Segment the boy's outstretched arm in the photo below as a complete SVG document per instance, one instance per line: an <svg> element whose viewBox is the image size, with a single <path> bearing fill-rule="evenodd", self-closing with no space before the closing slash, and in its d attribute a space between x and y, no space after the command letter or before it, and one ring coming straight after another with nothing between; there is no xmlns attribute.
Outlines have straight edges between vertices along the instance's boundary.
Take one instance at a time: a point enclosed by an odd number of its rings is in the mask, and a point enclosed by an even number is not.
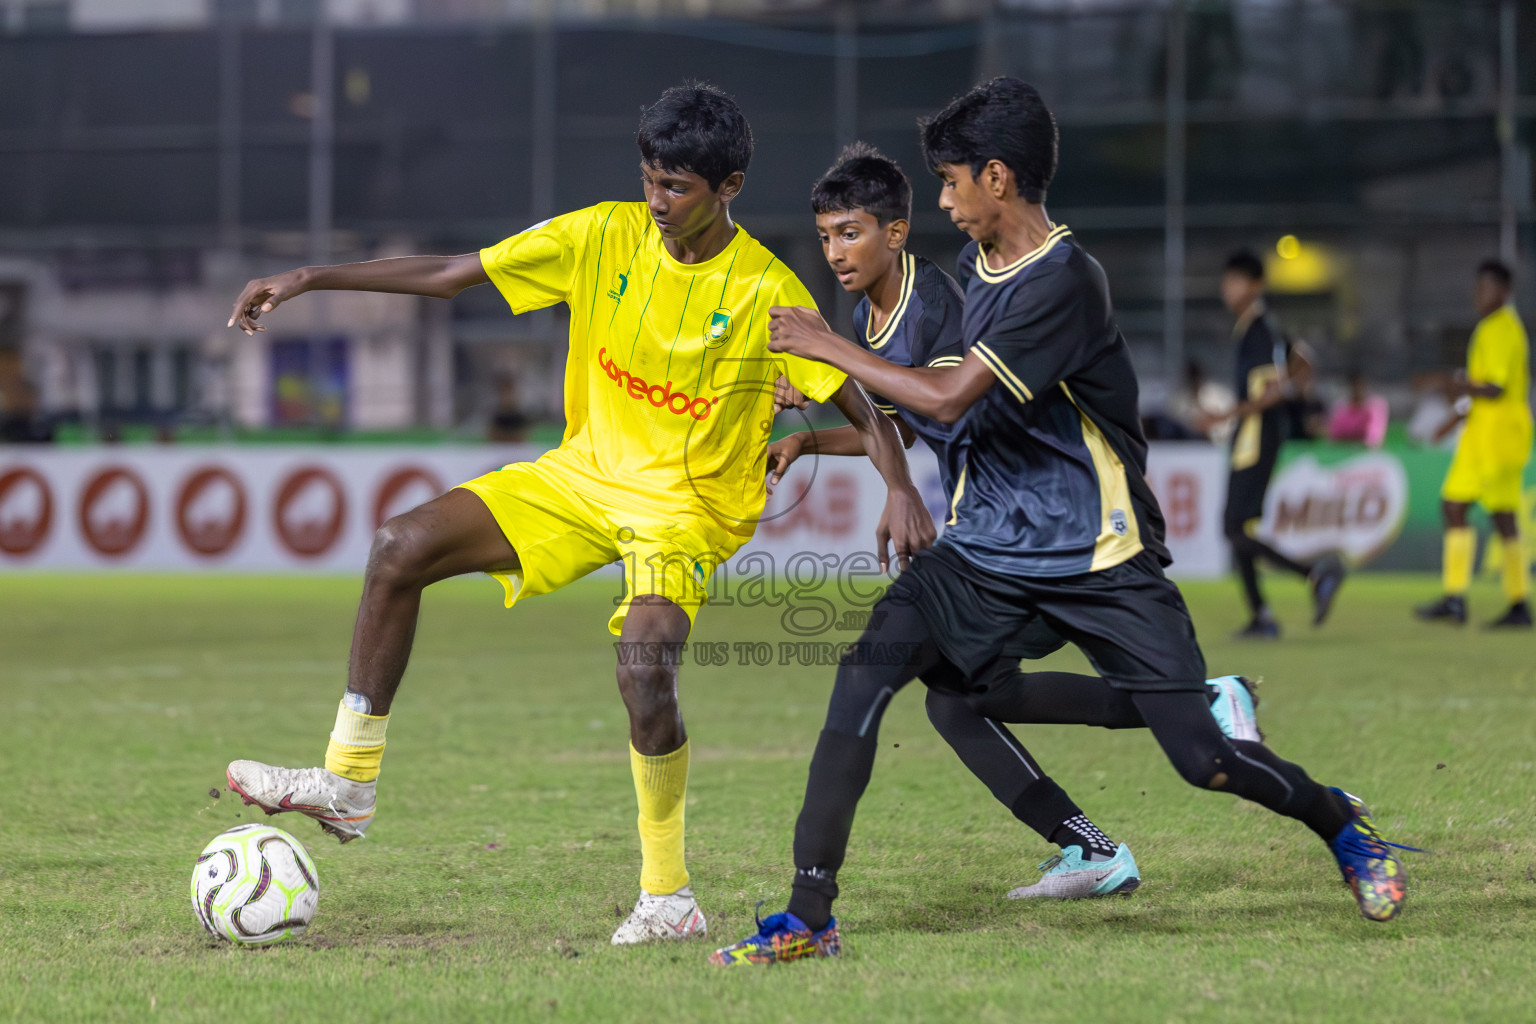
<svg viewBox="0 0 1536 1024"><path fill-rule="evenodd" d="M803 307L773 307L770 311L770 351L784 352L830 364L895 404L943 423L954 423L996 380L994 373L984 362L972 352L956 367L898 367L850 343L829 330L817 312Z"/></svg>
<svg viewBox="0 0 1536 1024"><path fill-rule="evenodd" d="M270 312L283 302L307 291L328 290L370 291L450 298L466 288L489 282L478 252L455 256L413 256L331 266L305 267L248 282L235 303L227 326L237 328L249 335L266 329L256 322L262 314Z"/></svg>
<svg viewBox="0 0 1536 1024"><path fill-rule="evenodd" d="M824 429L809 429L792 433L768 445L768 491L770 495L792 464L802 456L808 454L850 456L866 455L863 441L857 429L850 425ZM890 416L900 436L904 448L910 449L916 437L911 427L900 416Z"/></svg>
<svg viewBox="0 0 1536 1024"><path fill-rule="evenodd" d="M851 379L845 381L831 399L858 433L866 453L881 475L888 488L887 500L876 532L877 554L882 571L887 569L889 562L887 542L894 548L899 567L905 570L910 556L933 545L936 535L932 519L911 480L899 434L889 417L877 410L859 384Z"/></svg>

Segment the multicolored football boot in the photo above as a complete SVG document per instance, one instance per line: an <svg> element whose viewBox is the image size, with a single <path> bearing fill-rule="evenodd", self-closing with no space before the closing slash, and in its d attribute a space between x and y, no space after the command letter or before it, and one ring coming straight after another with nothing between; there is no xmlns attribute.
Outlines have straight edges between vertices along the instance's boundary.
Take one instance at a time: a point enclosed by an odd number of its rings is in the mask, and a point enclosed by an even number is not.
<svg viewBox="0 0 1536 1024"><path fill-rule="evenodd" d="M1131 893L1140 885L1139 871L1129 848L1123 843L1118 846L1115 856L1110 860L1094 862L1085 860L1083 848L1075 844L1064 847L1061 854L1052 857L1038 865L1043 877L1035 884L1016 888L1006 894L1009 899L1043 898L1054 899L1078 899Z"/></svg>
<svg viewBox="0 0 1536 1024"><path fill-rule="evenodd" d="M709 958L709 963L727 966L743 964L769 964L811 957L822 958L839 956L840 940L836 919L830 919L826 927L815 933L797 916L784 912L771 915L766 920L757 915L758 932L735 944L715 951Z"/></svg>
<svg viewBox="0 0 1536 1024"><path fill-rule="evenodd" d="M1386 922L1398 915L1406 899L1406 873L1399 859L1392 853L1393 849L1422 852L1419 848L1388 842L1382 838L1371 819L1369 810L1359 798L1338 788L1331 788L1333 792L1345 799L1352 809L1353 817L1329 844L1345 881L1354 893L1362 916L1369 920Z"/></svg>

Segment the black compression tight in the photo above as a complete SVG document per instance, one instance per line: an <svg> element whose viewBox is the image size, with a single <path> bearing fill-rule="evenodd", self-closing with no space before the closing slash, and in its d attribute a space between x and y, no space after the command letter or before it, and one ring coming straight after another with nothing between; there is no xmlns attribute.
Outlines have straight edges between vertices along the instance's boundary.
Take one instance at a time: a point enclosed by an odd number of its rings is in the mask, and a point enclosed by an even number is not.
<svg viewBox="0 0 1536 1024"><path fill-rule="evenodd" d="M975 713L996 721L1015 724L1061 724L1084 725L1113 729L1144 728L1146 723L1130 692L1116 688L1101 677L1074 673L1046 671L1024 672L1013 662L998 666L989 678L978 679L973 690L964 698Z"/></svg>
<svg viewBox="0 0 1536 1024"><path fill-rule="evenodd" d="M862 652L858 644L839 667L826 722L813 756L804 801L795 829L794 857L797 870L789 909L814 929L824 927L837 893L836 875L843 863L857 805L868 783L873 766L881 717L891 698L912 679L944 663L920 615L914 609L892 607L880 630L865 634ZM1342 801L1310 778L1302 768L1280 758L1259 743L1228 740L1209 712L1209 695L1195 691L1134 694L1134 704L1179 774L1194 786L1235 794L1305 823L1326 840L1333 838L1349 818Z"/></svg>
<svg viewBox="0 0 1536 1024"><path fill-rule="evenodd" d="M1241 526L1229 526L1226 532L1252 614L1256 616L1266 603L1259 584L1257 563L1261 558L1276 567L1304 577L1309 575L1311 568L1287 557L1269 545L1252 536Z"/></svg>
<svg viewBox="0 0 1536 1024"><path fill-rule="evenodd" d="M1232 793L1307 825L1326 841L1334 838L1350 817L1343 801L1311 779L1299 765L1286 761L1259 742L1230 739L1223 734L1210 712L1206 695L1189 692L1137 692L1134 697L1152 733L1180 776L1197 787Z"/></svg>
<svg viewBox="0 0 1536 1024"><path fill-rule="evenodd" d="M926 699L926 708L930 721L965 765L1014 816L1049 842L1062 823L1083 813L1067 793L1047 775L1030 753L1010 730L996 721L978 713L967 698L945 691L929 688Z"/></svg>

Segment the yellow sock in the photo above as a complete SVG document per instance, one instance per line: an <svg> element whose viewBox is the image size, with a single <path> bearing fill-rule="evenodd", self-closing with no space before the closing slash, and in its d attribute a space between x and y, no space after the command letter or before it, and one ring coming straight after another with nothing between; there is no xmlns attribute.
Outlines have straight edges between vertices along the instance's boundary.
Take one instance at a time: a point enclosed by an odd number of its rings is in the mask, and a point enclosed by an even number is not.
<svg viewBox="0 0 1536 1024"><path fill-rule="evenodd" d="M642 852L642 889L653 894L671 894L687 885L689 880L684 857L684 809L689 762L689 746L686 742L676 751L660 756L641 755L631 744L631 764L639 809L638 823Z"/></svg>
<svg viewBox="0 0 1536 1024"><path fill-rule="evenodd" d="M1518 537L1504 542L1502 552L1502 579L1505 594L1511 604L1526 600L1529 590L1529 563L1522 540Z"/></svg>
<svg viewBox="0 0 1536 1024"><path fill-rule="evenodd" d="M331 772L354 781L367 782L376 780L380 774L388 715L376 716L362 714L351 710L343 704L339 706L336 720L327 748L324 766Z"/></svg>
<svg viewBox="0 0 1536 1024"><path fill-rule="evenodd" d="M1442 569L1444 593L1453 596L1463 596L1469 588L1473 565L1475 542L1475 532L1469 526L1445 529L1443 544Z"/></svg>
<svg viewBox="0 0 1536 1024"><path fill-rule="evenodd" d="M1504 548L1503 539L1496 531L1491 533L1485 546L1475 574L1478 578L1501 570L1504 564Z"/></svg>

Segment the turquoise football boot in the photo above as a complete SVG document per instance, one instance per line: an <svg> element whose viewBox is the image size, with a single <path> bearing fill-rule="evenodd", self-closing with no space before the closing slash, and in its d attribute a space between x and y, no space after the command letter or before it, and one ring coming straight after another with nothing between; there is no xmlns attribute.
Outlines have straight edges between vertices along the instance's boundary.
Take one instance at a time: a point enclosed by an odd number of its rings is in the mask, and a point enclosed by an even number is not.
<svg viewBox="0 0 1536 1024"><path fill-rule="evenodd" d="M1072 844L1039 865L1042 876L1038 883L1013 889L1006 894L1011 899L1045 898L1052 899L1077 899L1128 894L1140 885L1139 871L1129 848L1122 842L1111 860L1095 862L1085 861L1083 848Z"/></svg>
<svg viewBox="0 0 1536 1024"><path fill-rule="evenodd" d="M1256 707L1258 702L1254 692L1254 684L1244 676L1231 675L1206 680L1207 684L1217 693L1210 709L1221 730L1229 739L1262 742L1263 735L1256 723Z"/></svg>

